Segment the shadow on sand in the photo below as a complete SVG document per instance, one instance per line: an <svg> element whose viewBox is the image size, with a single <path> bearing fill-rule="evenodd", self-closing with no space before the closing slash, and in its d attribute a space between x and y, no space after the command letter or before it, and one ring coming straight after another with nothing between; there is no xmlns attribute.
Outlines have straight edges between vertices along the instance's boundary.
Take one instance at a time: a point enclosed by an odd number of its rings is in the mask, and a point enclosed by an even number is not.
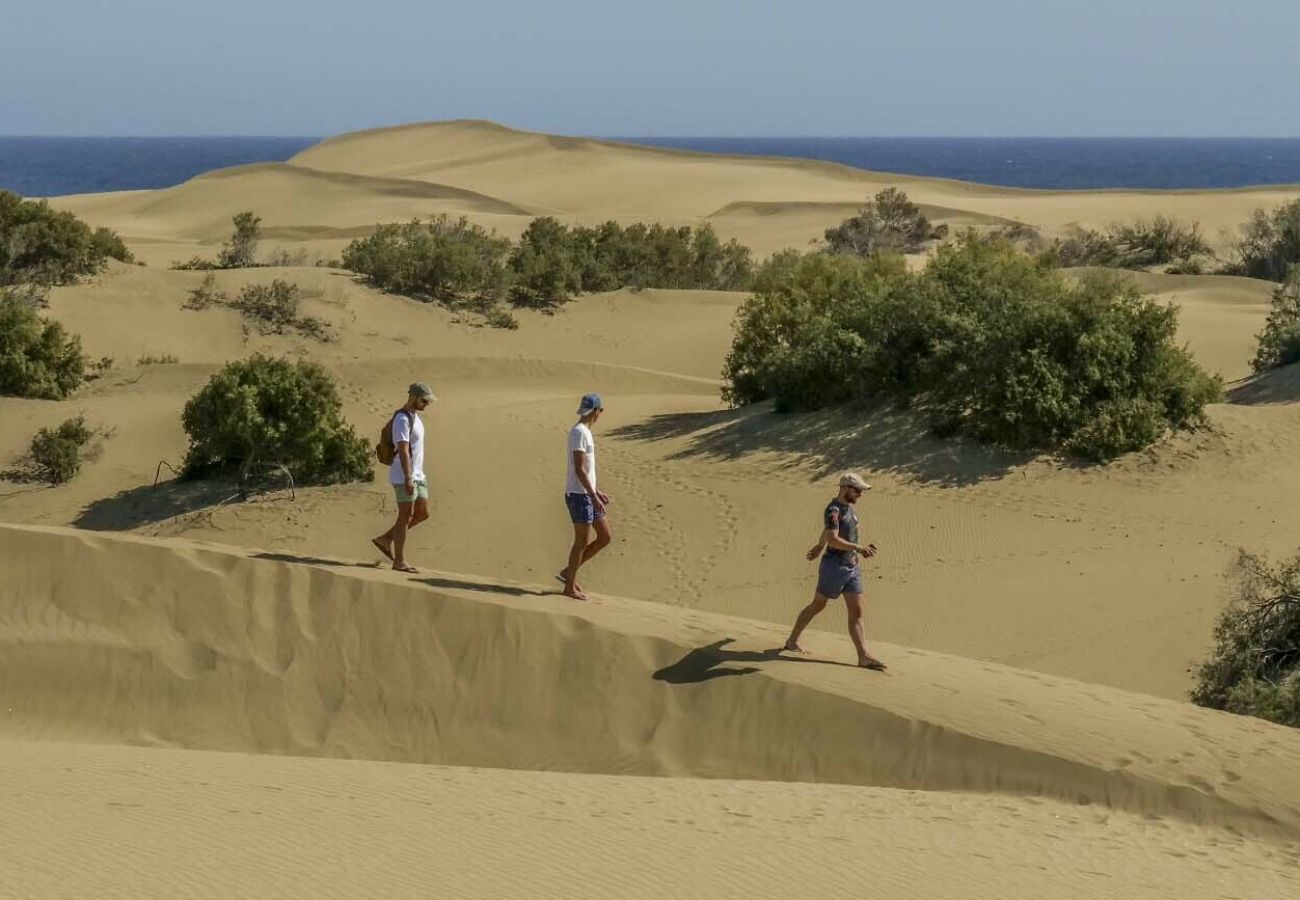
<svg viewBox="0 0 1300 900"><path fill-rule="evenodd" d="M1231 403L1241 405L1279 405L1300 401L1300 362L1269 370L1241 380L1229 386L1226 392L1227 400Z"/></svg>
<svg viewBox="0 0 1300 900"><path fill-rule="evenodd" d="M1036 452L1012 453L962 439L934 438L922 413L879 405L806 413L776 414L769 402L736 409L714 412L664 414L613 430L613 437L643 441L685 439L687 444L669 455L670 459L738 460L750 454L768 452L781 455L781 466L789 468L811 466L816 479L840 470L862 467L875 472L895 472L922 482L955 487L1000 478L1037 456Z"/></svg>
<svg viewBox="0 0 1300 900"><path fill-rule="evenodd" d="M81 511L73 523L76 527L96 531L121 531L186 515L220 503L230 498L235 489L230 483L198 480L190 481L172 480L155 486L145 485L120 492L112 496L94 501Z"/></svg>
<svg viewBox="0 0 1300 900"><path fill-rule="evenodd" d="M741 676L761 671L759 667L722 668L728 664L750 662L774 662L808 663L858 668L847 663L796 656L782 655L782 648L775 648L759 651L740 651L723 649L727 645L734 642L734 638L725 638L711 644L691 650L680 660L655 672L652 678L672 684L688 684L699 683L721 677Z"/></svg>

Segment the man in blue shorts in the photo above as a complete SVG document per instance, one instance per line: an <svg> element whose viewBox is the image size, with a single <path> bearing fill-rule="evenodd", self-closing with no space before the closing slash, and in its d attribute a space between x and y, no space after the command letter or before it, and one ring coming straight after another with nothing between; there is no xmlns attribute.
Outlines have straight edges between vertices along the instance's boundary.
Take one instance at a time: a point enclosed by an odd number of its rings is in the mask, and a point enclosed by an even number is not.
<svg viewBox="0 0 1300 900"><path fill-rule="evenodd" d="M870 558L877 554L875 544L859 545L858 518L853 506L870 486L857 473L845 473L839 480L839 492L824 510L823 531L819 540L806 555L812 561L826 548L820 563L818 581L813 600L799 614L784 649L793 652L804 653L797 642L804 629L825 607L828 601L843 595L848 616L848 630L858 656L858 666L875 670L884 670L887 666L867 653L863 625L863 586L859 557Z"/></svg>
<svg viewBox="0 0 1300 900"><path fill-rule="evenodd" d="M574 529L574 539L566 566L558 576L564 583L564 594L579 601L588 599L577 582L577 574L580 567L607 546L613 540L606 513L610 497L597 489L595 446L591 429L603 411L603 401L598 393L588 393L582 398L577 413L579 420L569 431L565 499ZM590 538L594 529L595 539Z"/></svg>

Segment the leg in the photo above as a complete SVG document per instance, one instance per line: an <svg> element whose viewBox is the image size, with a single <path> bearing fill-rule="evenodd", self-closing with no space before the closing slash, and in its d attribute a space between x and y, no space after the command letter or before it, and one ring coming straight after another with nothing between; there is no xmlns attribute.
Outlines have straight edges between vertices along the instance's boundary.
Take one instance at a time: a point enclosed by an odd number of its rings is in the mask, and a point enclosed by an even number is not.
<svg viewBox="0 0 1300 900"><path fill-rule="evenodd" d="M584 564L612 542L612 532L607 518L602 516L594 521L592 526L596 536L584 549L580 564Z"/></svg>
<svg viewBox="0 0 1300 900"><path fill-rule="evenodd" d="M846 592L844 596L847 613L849 635L853 643L858 656L858 665L865 668L883 670L885 665L870 655L866 650L863 621L863 594Z"/></svg>
<svg viewBox="0 0 1300 900"><path fill-rule="evenodd" d="M428 505L428 500L426 496L418 496L412 506L412 513L411 518L407 526L408 531L429 518Z"/></svg>
<svg viewBox="0 0 1300 900"><path fill-rule="evenodd" d="M406 539L406 535L413 512L414 502L399 503L396 522L391 530L393 557L394 561L393 568L400 571L407 571L411 570L404 557L404 547Z"/></svg>
<svg viewBox="0 0 1300 900"><path fill-rule="evenodd" d="M576 582L577 572L581 565L588 546L589 538L592 525L585 523L574 523L574 539L570 552L567 565L563 572L565 579L564 594L574 599L587 600L586 596L578 587Z"/></svg>
<svg viewBox="0 0 1300 900"><path fill-rule="evenodd" d="M784 646L785 650L796 652L804 652L798 643L799 637L807 626L826 606L829 599L820 593L815 593L812 601L804 608L799 613L791 633Z"/></svg>

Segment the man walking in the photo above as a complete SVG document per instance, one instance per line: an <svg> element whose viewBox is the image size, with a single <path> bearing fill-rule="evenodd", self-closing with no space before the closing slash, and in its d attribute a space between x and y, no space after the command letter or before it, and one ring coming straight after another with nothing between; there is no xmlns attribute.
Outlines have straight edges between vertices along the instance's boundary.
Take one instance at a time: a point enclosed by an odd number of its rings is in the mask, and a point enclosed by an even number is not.
<svg viewBox="0 0 1300 900"><path fill-rule="evenodd" d="M804 653L797 641L805 628L825 607L828 601L843 595L847 611L849 635L857 652L859 666L875 670L885 670L885 664L871 656L866 649L863 625L863 588L859 556L869 558L876 555L875 544L859 545L858 518L853 506L870 486L858 474L849 472L840 477L838 495L829 503L824 512L824 529L818 542L807 552L807 559L813 560L826 548L820 564L818 581L813 600L799 613L791 633L784 646L787 651Z"/></svg>
<svg viewBox="0 0 1300 900"><path fill-rule="evenodd" d="M395 454L389 470L389 481L396 495L397 507L396 521L388 531L371 541L385 557L393 561L393 570L415 574L417 569L407 563L404 554L407 531L428 519L428 488L424 468L424 425L419 414L436 398L428 384L418 382L410 385L406 404L395 412L389 426Z"/></svg>
<svg viewBox="0 0 1300 900"><path fill-rule="evenodd" d="M591 429L603 412L603 401L598 393L588 393L582 398L577 413L579 420L569 431L565 499L574 530L574 538L566 567L561 571L559 577L564 583L564 595L579 600L588 599L576 579L580 567L607 546L613 540L605 508L611 499L597 488L595 445ZM596 537L591 539L593 529Z"/></svg>

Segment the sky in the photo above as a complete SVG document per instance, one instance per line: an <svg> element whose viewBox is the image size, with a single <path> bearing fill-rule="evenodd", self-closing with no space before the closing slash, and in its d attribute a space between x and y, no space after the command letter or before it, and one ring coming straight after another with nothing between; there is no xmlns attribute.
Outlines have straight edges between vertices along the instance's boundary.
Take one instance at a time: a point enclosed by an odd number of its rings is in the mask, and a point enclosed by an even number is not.
<svg viewBox="0 0 1300 900"><path fill-rule="evenodd" d="M0 135L331 135L355 129L452 118L486 118L516 127L562 134L610 136L1300 136L1300 3L1295 0L986 0L742 2L738 0L459 0L217 0L0 0Z"/></svg>

